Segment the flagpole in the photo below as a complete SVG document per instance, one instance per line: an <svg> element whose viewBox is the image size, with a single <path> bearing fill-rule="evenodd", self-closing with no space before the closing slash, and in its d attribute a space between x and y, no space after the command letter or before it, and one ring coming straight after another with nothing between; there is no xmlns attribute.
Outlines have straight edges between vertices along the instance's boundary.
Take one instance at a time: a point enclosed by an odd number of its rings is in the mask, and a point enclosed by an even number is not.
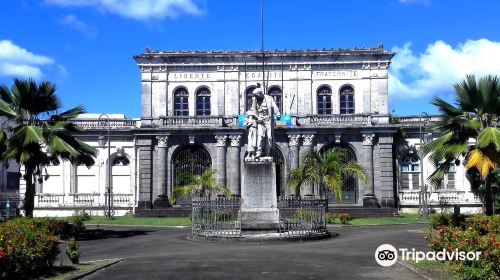
<svg viewBox="0 0 500 280"><path fill-rule="evenodd" d="M263 1L265 0L261 0L260 2L261 6L261 42L262 62L262 74L263 87L262 89L264 95L266 93L265 74L265 61L264 42L264 8Z"/></svg>

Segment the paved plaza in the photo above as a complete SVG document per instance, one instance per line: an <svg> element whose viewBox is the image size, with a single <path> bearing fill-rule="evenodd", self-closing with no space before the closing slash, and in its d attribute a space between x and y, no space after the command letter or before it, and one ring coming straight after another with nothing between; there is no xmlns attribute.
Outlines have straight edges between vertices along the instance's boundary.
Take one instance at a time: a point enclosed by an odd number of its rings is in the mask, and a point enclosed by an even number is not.
<svg viewBox="0 0 500 280"><path fill-rule="evenodd" d="M421 279L418 275L397 264L391 267L382 267L377 264L374 258L375 249L381 244L388 243L395 246L427 250L427 245L424 236L426 225L393 225L386 226L340 227L330 228L330 231L339 233L338 237L320 241L256 244L237 244L203 243L187 240L186 236L190 233L190 228L166 228L111 226L105 228L113 232L106 238L81 242L82 250L82 261L123 257L124 261L90 275L87 279Z"/></svg>

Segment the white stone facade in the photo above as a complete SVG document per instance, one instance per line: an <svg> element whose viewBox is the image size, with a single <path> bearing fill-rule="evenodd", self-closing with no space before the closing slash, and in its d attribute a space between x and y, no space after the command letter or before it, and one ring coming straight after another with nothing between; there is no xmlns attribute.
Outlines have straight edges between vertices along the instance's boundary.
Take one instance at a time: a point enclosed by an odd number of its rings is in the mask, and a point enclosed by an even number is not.
<svg viewBox="0 0 500 280"><path fill-rule="evenodd" d="M291 194L282 187L291 169L298 167L306 150L310 148L321 151L334 147L342 148L349 152L350 158L362 164L370 175L367 183L357 180L346 183L343 201L330 200L331 207L364 207L367 197L375 198L379 206L407 212L417 211L418 205L418 194L420 182L413 184L414 175L402 171L402 163L395 159L393 148L393 136L403 126L408 132L410 146L419 146L418 117L400 117L399 123L391 122L388 113L388 68L393 54L380 47L367 49L298 50L265 52L264 75L262 69L262 53L253 51L231 52L184 52L150 51L134 57L140 70L142 90L141 95L141 119L128 119L121 115L111 115L111 142L112 182L116 215L122 215L129 211L135 212L169 208L168 200L176 181L176 176L182 171L201 172L209 167L216 168L216 182L227 185L235 196L241 193L243 163L246 147L246 132L238 124L238 116L246 112L247 94L257 82L265 84L269 94L273 94L283 113L290 117L289 124L281 123L276 129L275 154L277 188L280 196ZM102 215L107 181L107 149L98 146L97 138L105 127L98 121L99 115L86 114L75 120L85 130L79 137L100 151L95 165L90 169L64 162L46 168L44 182L37 185L37 196L35 200L35 216L68 216L77 208L89 209L95 215ZM463 205L465 211L477 211L481 205L479 200L471 191L462 166L458 164L453 179L453 189L430 190L429 201L432 207L440 211L456 204ZM301 194L323 195L318 187L305 184ZM432 172L432 165L424 160L424 177ZM24 185L21 179L19 192L24 194ZM190 201L179 201L181 205Z"/></svg>

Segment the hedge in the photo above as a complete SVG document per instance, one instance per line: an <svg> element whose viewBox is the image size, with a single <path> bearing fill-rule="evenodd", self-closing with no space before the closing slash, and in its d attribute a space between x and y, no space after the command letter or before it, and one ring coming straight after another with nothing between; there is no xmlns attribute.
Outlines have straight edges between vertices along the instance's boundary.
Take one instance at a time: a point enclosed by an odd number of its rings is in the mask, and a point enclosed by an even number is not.
<svg viewBox="0 0 500 280"><path fill-rule="evenodd" d="M63 234L68 228L67 222L44 218L18 218L0 224L0 278L22 278L33 277L51 268L60 252L59 246L59 235Z"/></svg>

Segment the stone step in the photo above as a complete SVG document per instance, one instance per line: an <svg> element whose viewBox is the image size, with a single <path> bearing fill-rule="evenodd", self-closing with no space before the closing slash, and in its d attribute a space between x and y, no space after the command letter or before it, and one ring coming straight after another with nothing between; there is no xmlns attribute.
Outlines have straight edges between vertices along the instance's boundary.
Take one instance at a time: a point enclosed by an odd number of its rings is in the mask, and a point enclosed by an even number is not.
<svg viewBox="0 0 500 280"><path fill-rule="evenodd" d="M192 212L191 208L180 208L172 207L174 208L156 209L136 209L136 211L134 215L136 217L185 217L190 216Z"/></svg>
<svg viewBox="0 0 500 280"><path fill-rule="evenodd" d="M382 217L393 216L398 215L398 212L396 208L366 208L358 207L360 208L352 207L329 207L328 210L329 213L347 213L352 217Z"/></svg>

